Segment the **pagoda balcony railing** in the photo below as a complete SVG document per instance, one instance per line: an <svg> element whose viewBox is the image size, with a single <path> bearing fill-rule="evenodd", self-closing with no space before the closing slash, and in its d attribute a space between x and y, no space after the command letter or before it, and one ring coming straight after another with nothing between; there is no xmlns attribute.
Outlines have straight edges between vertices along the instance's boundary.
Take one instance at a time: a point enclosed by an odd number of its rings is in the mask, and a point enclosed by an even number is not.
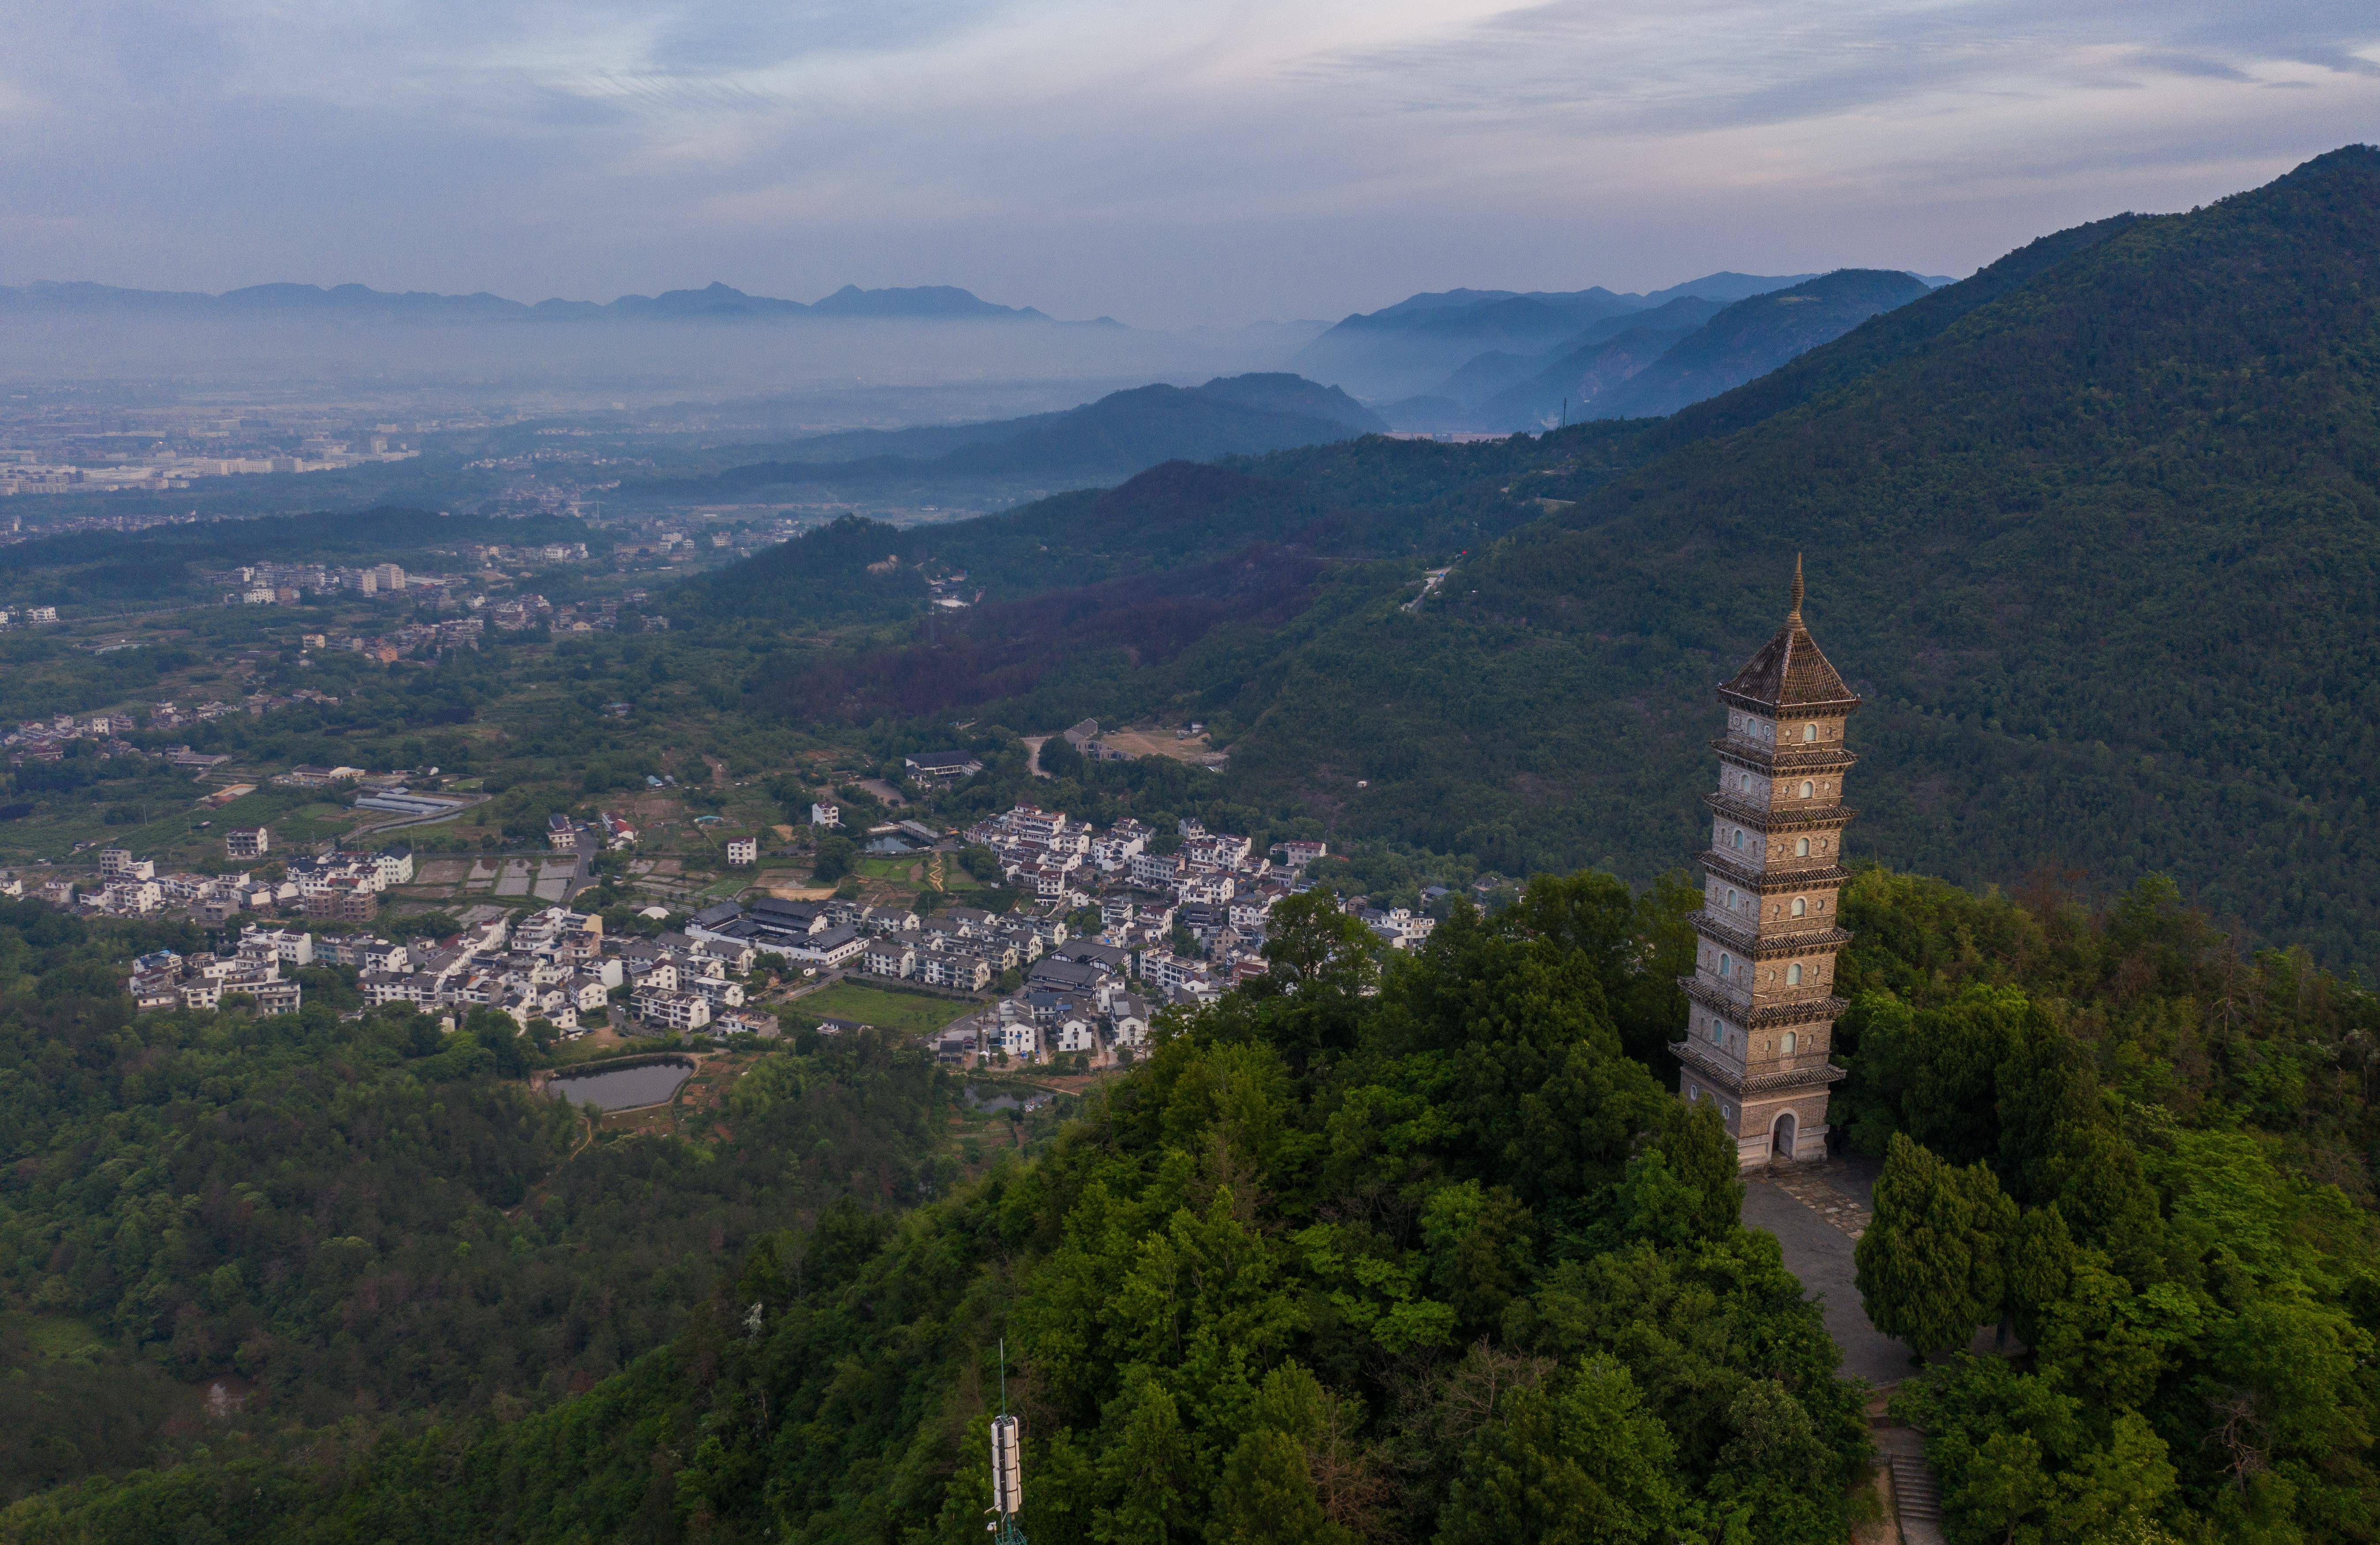
<svg viewBox="0 0 2380 1545"><path fill-rule="evenodd" d="M1761 935L1755 929L1742 928L1722 910L1705 910L1693 915L1689 922L1706 937L1733 948L1741 955L1761 959L1840 948L1853 938L1848 931L1832 926Z"/></svg>
<svg viewBox="0 0 2380 1545"><path fill-rule="evenodd" d="M1848 1070L1828 1062L1748 1075L1729 1055L1703 1041L1691 1040L1670 1043L1670 1050L1684 1063L1709 1077L1720 1088L1740 1097L1795 1088L1828 1086L1845 1079Z"/></svg>
<svg viewBox="0 0 2380 1545"><path fill-rule="evenodd" d="M1835 800L1812 804L1762 805L1741 799L1724 791L1704 794L1703 800L1713 812L1747 827L1766 832L1816 829L1846 823L1856 817L1857 809Z"/></svg>
<svg viewBox="0 0 2380 1545"><path fill-rule="evenodd" d="M1779 1003L1774 1002L1756 1006L1694 976L1677 979L1681 987L1692 1000L1750 1028L1781 1028L1808 1023L1832 1022L1849 1007L1848 1001L1829 993Z"/></svg>
<svg viewBox="0 0 2380 1545"><path fill-rule="evenodd" d="M1709 746L1722 756L1764 768L1808 772L1847 769L1860 760L1840 742L1773 744L1729 735L1713 739Z"/></svg>
<svg viewBox="0 0 2380 1545"><path fill-rule="evenodd" d="M1701 856L1705 870L1766 894L1847 883L1851 876L1832 857L1782 859L1787 867L1768 868L1728 849L1711 848Z"/></svg>

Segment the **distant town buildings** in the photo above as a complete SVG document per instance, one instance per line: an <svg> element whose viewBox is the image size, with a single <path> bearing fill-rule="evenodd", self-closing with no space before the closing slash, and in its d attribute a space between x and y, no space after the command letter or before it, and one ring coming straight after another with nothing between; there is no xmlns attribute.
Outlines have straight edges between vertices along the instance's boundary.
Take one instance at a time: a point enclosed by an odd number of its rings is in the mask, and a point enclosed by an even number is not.
<svg viewBox="0 0 2380 1545"><path fill-rule="evenodd" d="M905 772L907 777L928 784L955 783L981 772L984 765L980 760L968 752L953 750L920 753L905 759Z"/></svg>

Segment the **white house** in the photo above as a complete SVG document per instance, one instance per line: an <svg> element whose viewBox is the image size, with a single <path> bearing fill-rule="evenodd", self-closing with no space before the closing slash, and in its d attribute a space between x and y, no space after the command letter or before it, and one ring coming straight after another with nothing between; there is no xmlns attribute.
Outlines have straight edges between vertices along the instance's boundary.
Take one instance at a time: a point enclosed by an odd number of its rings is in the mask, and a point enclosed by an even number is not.
<svg viewBox="0 0 2380 1545"><path fill-rule="evenodd" d="M252 940L262 940L270 943L277 958L285 963L296 965L311 965L315 959L314 938L312 934L298 930L266 930L251 925L242 934L242 945Z"/></svg>
<svg viewBox="0 0 2380 1545"><path fill-rule="evenodd" d="M780 945L768 946L795 964L820 968L840 966L861 955L867 944L855 930L845 925L827 928Z"/></svg>
<svg viewBox="0 0 2380 1545"><path fill-rule="evenodd" d="M663 991L640 991L633 1001L638 1017L649 1024L662 1026L680 1032L704 1028L711 1021L711 1006L706 999L697 994Z"/></svg>
<svg viewBox="0 0 2380 1545"><path fill-rule="evenodd" d="M814 802L810 807L809 823L814 827L832 829L840 827L843 821L839 807L831 802Z"/></svg>
<svg viewBox="0 0 2380 1545"><path fill-rule="evenodd" d="M862 969L871 974L896 979L905 979L917 973L918 951L914 943L896 935L877 938L868 943L863 954Z"/></svg>
<svg viewBox="0 0 2380 1545"><path fill-rule="evenodd" d="M752 837L730 838L726 845L727 860L731 867L749 867L757 863L758 850L757 839Z"/></svg>
<svg viewBox="0 0 2380 1545"><path fill-rule="evenodd" d="M1136 996L1120 995L1111 1001L1111 1011L1112 1034L1116 1044L1138 1049L1147 1046L1149 1029L1149 1016L1147 1005Z"/></svg>

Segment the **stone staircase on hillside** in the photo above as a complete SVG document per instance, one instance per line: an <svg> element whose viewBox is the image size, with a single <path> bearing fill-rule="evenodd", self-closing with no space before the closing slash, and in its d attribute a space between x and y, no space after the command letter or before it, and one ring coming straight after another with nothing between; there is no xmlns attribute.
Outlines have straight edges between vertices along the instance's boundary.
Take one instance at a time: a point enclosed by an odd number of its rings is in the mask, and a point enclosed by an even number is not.
<svg viewBox="0 0 2380 1545"><path fill-rule="evenodd" d="M1889 1472L1895 1518L1901 1545L1948 1545L1941 1526L1940 1492L1937 1478L1923 1456L1921 1435L1912 1429L1897 1425L1881 1425L1871 1429L1877 1449Z"/></svg>

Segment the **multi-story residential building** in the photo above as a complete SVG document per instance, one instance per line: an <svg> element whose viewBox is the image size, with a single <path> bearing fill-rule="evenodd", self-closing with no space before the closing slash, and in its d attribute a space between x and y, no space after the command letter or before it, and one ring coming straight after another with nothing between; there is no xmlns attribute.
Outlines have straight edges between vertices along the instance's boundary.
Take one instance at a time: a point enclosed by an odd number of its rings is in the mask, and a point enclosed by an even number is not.
<svg viewBox="0 0 2380 1545"><path fill-rule="evenodd" d="M631 1002L637 1017L647 1024L683 1033L703 1028L711 1021L710 1003L699 994L665 991L639 990Z"/></svg>
<svg viewBox="0 0 2380 1545"><path fill-rule="evenodd" d="M358 886L345 886L324 890L317 894L307 896L304 902L305 915L310 919L350 923L373 921L377 917L380 900L374 891Z"/></svg>

